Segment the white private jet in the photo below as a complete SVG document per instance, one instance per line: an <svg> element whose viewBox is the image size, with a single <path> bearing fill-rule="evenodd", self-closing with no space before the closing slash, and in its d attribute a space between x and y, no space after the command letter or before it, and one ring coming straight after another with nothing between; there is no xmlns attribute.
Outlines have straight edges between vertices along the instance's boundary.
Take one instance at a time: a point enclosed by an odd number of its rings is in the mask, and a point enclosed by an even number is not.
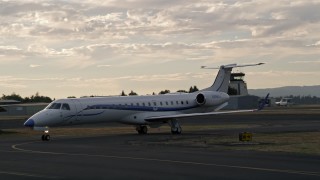
<svg viewBox="0 0 320 180"><path fill-rule="evenodd" d="M294 104L293 102L293 98L282 98L279 102L275 102L276 105L281 106L290 106Z"/></svg>
<svg viewBox="0 0 320 180"><path fill-rule="evenodd" d="M82 124L108 122L117 122L136 126L136 129L139 134L146 134L148 130L147 126L155 128L167 123L171 126L171 130L172 134L181 134L182 130L177 119L188 117L203 116L232 113L255 111L263 108L264 104L260 105L258 109L250 110L227 111L217 112L228 104L229 96L227 93L232 68L240 67L261 65L265 63L259 63L243 65L232 64L220 66L218 74L212 86L193 93L180 93L161 95L137 96L96 97L88 98L59 99L49 104L46 108L29 118L24 124L24 126L37 130L43 131L42 140L46 141L50 140L49 127L54 127L58 126ZM202 68L211 69L219 69L217 68L210 68L202 65Z"/></svg>

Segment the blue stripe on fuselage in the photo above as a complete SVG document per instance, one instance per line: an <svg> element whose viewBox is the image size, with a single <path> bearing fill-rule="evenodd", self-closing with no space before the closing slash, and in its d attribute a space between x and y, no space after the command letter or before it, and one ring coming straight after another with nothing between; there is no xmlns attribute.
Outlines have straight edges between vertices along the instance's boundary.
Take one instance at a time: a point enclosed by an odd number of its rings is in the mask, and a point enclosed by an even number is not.
<svg viewBox="0 0 320 180"><path fill-rule="evenodd" d="M64 118L70 119L76 116L94 116L99 115L105 112L106 109L119 110L141 111L151 111L149 112L158 111L178 111L192 109L200 106L198 105L189 106L177 107L159 107L141 106L122 105L113 105L104 104L100 105L95 105L89 106L76 114L77 115L70 115ZM86 114L85 112L89 110L104 110L98 113L90 113Z"/></svg>
<svg viewBox="0 0 320 180"><path fill-rule="evenodd" d="M85 109L83 110L92 110L105 109L122 110L140 111L177 111L186 110L194 108L199 107L199 105L188 106L176 107L159 107L141 106L123 105L115 105L101 104L99 105L95 105L89 106Z"/></svg>

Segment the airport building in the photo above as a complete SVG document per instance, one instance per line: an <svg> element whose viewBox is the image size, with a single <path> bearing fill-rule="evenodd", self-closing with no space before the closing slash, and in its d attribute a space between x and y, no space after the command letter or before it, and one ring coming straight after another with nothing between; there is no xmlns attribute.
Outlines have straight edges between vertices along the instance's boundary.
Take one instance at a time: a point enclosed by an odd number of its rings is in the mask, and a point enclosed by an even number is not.
<svg viewBox="0 0 320 180"><path fill-rule="evenodd" d="M229 88L230 89L234 90L235 95L234 93L233 95L247 96L248 94L247 85L245 81L243 80L245 75L246 74L239 72L241 73L232 73L230 77L230 81Z"/></svg>
<svg viewBox="0 0 320 180"><path fill-rule="evenodd" d="M36 113L40 111L45 108L48 104L49 103L32 103L28 104L12 104L0 105L0 116L31 116Z"/></svg>
<svg viewBox="0 0 320 180"><path fill-rule="evenodd" d="M241 72L239 73L232 73L230 77L229 91L228 94L230 95L230 99L227 106L223 109L229 110L242 109L254 109L258 107L259 102L261 98L257 96L249 95L248 92L247 85L244 79L245 74Z"/></svg>
<svg viewBox="0 0 320 180"><path fill-rule="evenodd" d="M22 102L15 100L0 100L0 105L4 105L13 104L18 104Z"/></svg>

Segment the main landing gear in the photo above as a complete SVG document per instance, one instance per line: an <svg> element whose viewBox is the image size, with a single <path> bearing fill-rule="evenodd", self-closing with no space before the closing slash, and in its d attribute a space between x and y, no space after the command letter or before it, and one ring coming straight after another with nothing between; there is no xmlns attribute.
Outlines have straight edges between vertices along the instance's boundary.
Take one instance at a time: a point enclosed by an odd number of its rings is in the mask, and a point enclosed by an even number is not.
<svg viewBox="0 0 320 180"><path fill-rule="evenodd" d="M174 134L181 134L182 130L182 129L177 120L175 119L171 119L173 120L168 121L169 126L170 124L171 129L171 133Z"/></svg>
<svg viewBox="0 0 320 180"><path fill-rule="evenodd" d="M168 123L170 125L171 129L171 133L174 134L180 134L182 133L182 129L180 125L176 119L171 119L173 120L169 120ZM140 134L147 134L148 130L147 126L145 125L140 125L136 126L136 131Z"/></svg>
<svg viewBox="0 0 320 180"><path fill-rule="evenodd" d="M41 137L42 141L50 141L50 139L49 130L45 130L43 135Z"/></svg>
<svg viewBox="0 0 320 180"><path fill-rule="evenodd" d="M148 130L147 126L143 125L138 126L136 127L136 131L140 134L147 134Z"/></svg>

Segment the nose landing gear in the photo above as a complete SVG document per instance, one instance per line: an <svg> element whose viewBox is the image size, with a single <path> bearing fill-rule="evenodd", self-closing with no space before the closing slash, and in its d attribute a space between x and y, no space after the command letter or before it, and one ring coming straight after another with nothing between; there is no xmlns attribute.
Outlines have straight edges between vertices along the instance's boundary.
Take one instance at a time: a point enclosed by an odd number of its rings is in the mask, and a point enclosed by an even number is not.
<svg viewBox="0 0 320 180"><path fill-rule="evenodd" d="M42 141L50 141L50 139L49 130L45 130L43 135L41 137Z"/></svg>

